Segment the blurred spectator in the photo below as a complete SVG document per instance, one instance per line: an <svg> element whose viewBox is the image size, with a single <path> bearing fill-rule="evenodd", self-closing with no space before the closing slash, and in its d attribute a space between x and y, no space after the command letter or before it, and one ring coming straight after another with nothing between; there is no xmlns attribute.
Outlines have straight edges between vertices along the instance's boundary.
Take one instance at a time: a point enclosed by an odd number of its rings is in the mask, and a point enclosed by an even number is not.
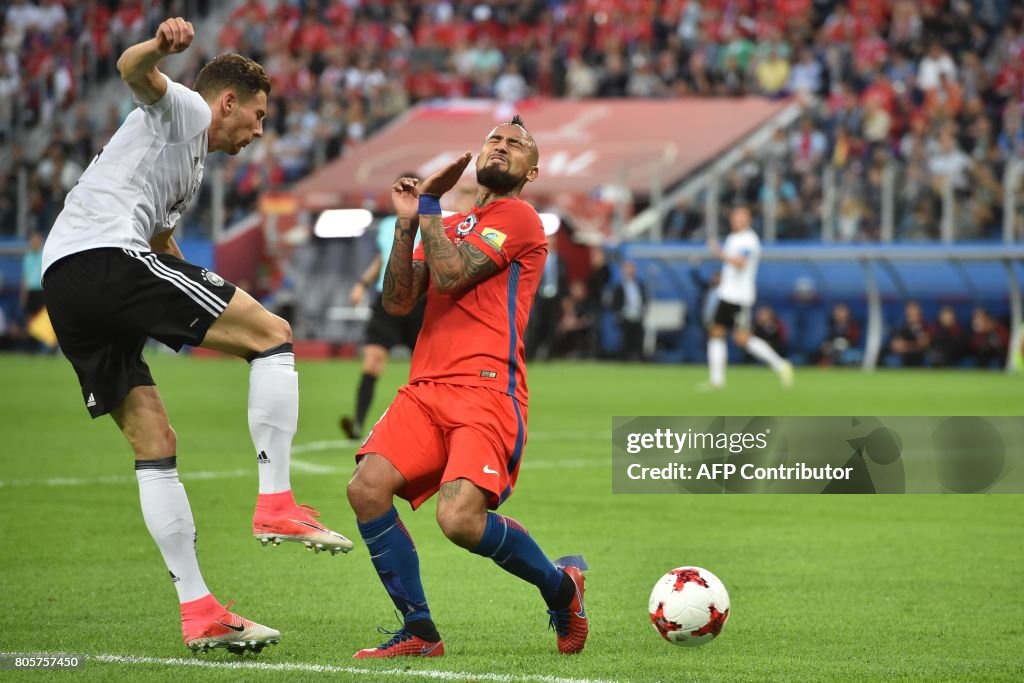
<svg viewBox="0 0 1024 683"><path fill-rule="evenodd" d="M683 197L666 214L663 224L663 238L668 239L683 239L692 238L693 233L700 228L703 222L703 215L690 203L690 199Z"/></svg>
<svg viewBox="0 0 1024 683"><path fill-rule="evenodd" d="M24 332L20 326L15 321L9 320L7 314L2 306L0 306L0 351L5 351L14 350L20 348L25 338Z"/></svg>
<svg viewBox="0 0 1024 683"><path fill-rule="evenodd" d="M568 358L582 358L587 357L589 335L595 319L589 315L586 286L582 281L573 281L569 283L568 295L562 299L562 313L558 328L558 356Z"/></svg>
<svg viewBox="0 0 1024 683"><path fill-rule="evenodd" d="M819 349L818 364L826 366L845 366L854 365L860 362L861 356L858 346L860 342L861 331L860 324L852 317L849 307L844 303L838 303L833 307L827 329L826 336Z"/></svg>
<svg viewBox="0 0 1024 683"><path fill-rule="evenodd" d="M17 181L14 173L2 173L0 177L0 235L13 235L17 228Z"/></svg>
<svg viewBox="0 0 1024 683"><path fill-rule="evenodd" d="M529 92L529 87L518 66L515 62L511 61L506 64L504 72L495 80L493 90L495 98L503 102L514 103L526 98Z"/></svg>
<svg viewBox="0 0 1024 683"><path fill-rule="evenodd" d="M981 307L976 307L972 313L971 334L969 343L970 353L977 366L986 368L1001 367L1006 361L1009 339L1007 328L994 318L988 311Z"/></svg>
<svg viewBox="0 0 1024 683"><path fill-rule="evenodd" d="M806 116L801 120L799 131L794 133L790 139L790 152L795 172L809 171L818 166L823 159L827 149L827 141L823 133L815 129L813 120Z"/></svg>
<svg viewBox="0 0 1024 683"><path fill-rule="evenodd" d="M586 358L596 359L600 355L601 329L601 323L605 306L606 290L611 278L611 272L604 248L599 246L592 246L590 250L590 270L586 284L586 316L591 322L588 332L586 347Z"/></svg>
<svg viewBox="0 0 1024 683"><path fill-rule="evenodd" d="M930 341L930 336L919 304L915 301L906 302L903 324L895 331L890 342L890 350L899 360L903 367L915 367L923 365Z"/></svg>
<svg viewBox="0 0 1024 683"><path fill-rule="evenodd" d="M790 77L788 88L792 93L806 98L820 93L823 85L823 69L810 47L805 47L800 50L799 60L795 63L790 71Z"/></svg>
<svg viewBox="0 0 1024 683"><path fill-rule="evenodd" d="M626 259L621 266L621 277L613 291L611 309L617 313L617 319L622 335L622 348L620 354L621 359L628 361L642 360L644 331L643 323L648 297L644 283L637 279L635 263Z"/></svg>
<svg viewBox="0 0 1024 683"><path fill-rule="evenodd" d="M965 349L965 338L962 330L956 319L955 309L947 305L940 309L936 325L932 329L927 357L929 365L933 367L945 367L957 364L963 356Z"/></svg>
<svg viewBox="0 0 1024 683"><path fill-rule="evenodd" d="M787 331L784 325L779 319L774 309L770 306L762 305L755 310L752 330L754 335L762 339L769 344L776 353L783 357L788 355ZM756 360L752 355L746 353L748 362L752 362Z"/></svg>
<svg viewBox="0 0 1024 683"><path fill-rule="evenodd" d="M543 360L549 359L554 353L563 312L562 301L568 290L568 278L566 265L558 253L557 246L557 233L548 236L548 251L540 282L537 289L527 331L526 350L527 361L538 357Z"/></svg>
<svg viewBox="0 0 1024 683"><path fill-rule="evenodd" d="M22 258L22 274L19 301L21 309L19 317L27 322L45 305L41 279L42 271L42 258L43 236L38 232L31 232L28 247Z"/></svg>
<svg viewBox="0 0 1024 683"><path fill-rule="evenodd" d="M595 69L586 63L580 55L572 55L569 59L566 77L566 96L572 99L580 99L592 97L598 92L599 79Z"/></svg>
<svg viewBox="0 0 1024 683"><path fill-rule="evenodd" d="M791 72L789 61L780 55L779 50L773 47L769 51L768 56L757 64L756 71L758 90L761 94L771 97L781 95L789 81Z"/></svg>
<svg viewBox="0 0 1024 683"><path fill-rule="evenodd" d="M14 117L16 113L16 96L20 88L20 78L16 70L12 70L7 60L0 59L0 144L6 144L10 139L14 126Z"/></svg>
<svg viewBox="0 0 1024 683"><path fill-rule="evenodd" d="M49 146L46 157L39 164L35 172L40 182L50 186L50 191L58 204L63 206L63 198L76 184L84 169L76 162L68 158L64 143L54 142Z"/></svg>
<svg viewBox="0 0 1024 683"><path fill-rule="evenodd" d="M937 88L941 86L941 77L945 76L951 80L955 79L957 74L956 65L947 51L938 40L933 40L928 47L927 52L918 65L917 74L917 84L922 90L927 91Z"/></svg>
<svg viewBox="0 0 1024 683"><path fill-rule="evenodd" d="M965 192L969 189L968 173L973 164L971 158L959 148L951 130L947 128L940 133L938 150L928 158L928 171L934 176L937 181L946 181L951 182L954 190L961 193ZM935 188L940 192L942 186Z"/></svg>

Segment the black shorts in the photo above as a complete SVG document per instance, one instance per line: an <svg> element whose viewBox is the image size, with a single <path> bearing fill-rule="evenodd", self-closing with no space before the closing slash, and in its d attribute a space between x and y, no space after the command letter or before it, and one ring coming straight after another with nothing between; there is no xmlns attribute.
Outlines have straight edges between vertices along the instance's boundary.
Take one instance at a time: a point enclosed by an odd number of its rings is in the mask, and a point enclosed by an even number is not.
<svg viewBox="0 0 1024 683"><path fill-rule="evenodd" d="M749 330L751 326L751 307L747 306L743 306L723 301L718 301L713 319L713 323L724 327L731 330L736 329L740 329Z"/></svg>
<svg viewBox="0 0 1024 683"><path fill-rule="evenodd" d="M382 295L378 293L373 303L371 316L365 332L365 344L382 346L390 351L393 347L401 345L413 349L422 324L425 307L425 296L418 302L409 314L402 316L393 316L385 311L382 301Z"/></svg>
<svg viewBox="0 0 1024 683"><path fill-rule="evenodd" d="M222 314L237 288L212 272L169 255L114 248L100 248L63 257L46 271L43 284L48 312L62 351L69 360L77 373L86 407L94 418L109 412L119 406L132 387L155 384L141 353L147 338L152 337L177 351L185 344L199 346L212 323Z"/></svg>

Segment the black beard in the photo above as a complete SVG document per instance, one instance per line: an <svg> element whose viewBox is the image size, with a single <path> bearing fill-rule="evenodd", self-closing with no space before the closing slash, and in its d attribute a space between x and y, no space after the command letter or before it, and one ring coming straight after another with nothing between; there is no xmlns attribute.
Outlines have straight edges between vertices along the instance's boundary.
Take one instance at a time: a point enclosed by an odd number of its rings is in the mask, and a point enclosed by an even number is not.
<svg viewBox="0 0 1024 683"><path fill-rule="evenodd" d="M517 188L522 179L514 176L508 172L495 166L487 165L482 168L478 168L476 172L477 182L479 185L488 189L497 194L505 195L510 193Z"/></svg>

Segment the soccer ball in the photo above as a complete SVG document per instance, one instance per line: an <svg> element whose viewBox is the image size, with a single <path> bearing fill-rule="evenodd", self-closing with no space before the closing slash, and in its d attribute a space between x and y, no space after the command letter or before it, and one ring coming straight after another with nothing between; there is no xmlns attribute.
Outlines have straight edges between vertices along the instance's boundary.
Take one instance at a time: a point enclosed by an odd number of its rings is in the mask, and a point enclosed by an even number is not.
<svg viewBox="0 0 1024 683"><path fill-rule="evenodd" d="M719 635L729 616L730 608L729 596L724 585L714 574L700 567L685 566L674 569L667 573L655 584L649 599L649 613L653 628L667 641L676 645L695 647L709 642Z"/></svg>

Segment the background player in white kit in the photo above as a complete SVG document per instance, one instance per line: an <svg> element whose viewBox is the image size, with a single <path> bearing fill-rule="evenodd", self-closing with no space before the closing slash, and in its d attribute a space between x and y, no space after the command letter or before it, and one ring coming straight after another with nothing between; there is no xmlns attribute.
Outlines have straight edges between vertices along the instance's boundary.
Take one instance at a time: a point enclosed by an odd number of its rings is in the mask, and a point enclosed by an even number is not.
<svg viewBox="0 0 1024 683"><path fill-rule="evenodd" d="M727 331L731 329L736 344L771 367L779 376L784 386L790 386L793 381L793 365L779 356L767 342L751 334L751 309L756 300L756 280L761 249L760 240L751 225L751 212L748 206L733 207L730 213L730 233L721 247L714 239L707 243L713 255L724 262L720 282L716 291L718 302L709 332L707 352L711 388L724 388L728 352L726 338Z"/></svg>
<svg viewBox="0 0 1024 683"><path fill-rule="evenodd" d="M72 189L43 249L43 283L50 315L62 349L76 370L86 406L94 418L109 412L133 448L144 519L161 552L179 595L184 641L193 650L223 647L239 652L277 642L280 632L234 615L214 598L203 581L196 559L194 518L176 470L176 438L142 352L147 336L178 350L185 344L220 350L251 361L248 419L259 465L259 492L252 533L263 542L298 541L313 549L347 552L353 543L315 521L316 511L294 503L289 478L290 448L297 427L298 391L289 323L271 314L246 293L210 271L184 261L171 233L199 187L208 150L235 154L261 134L271 85L261 65L235 54L218 56L201 70L193 91L170 80L155 67L163 57L186 50L195 36L192 25L179 17L161 22L154 38L128 48L118 60L118 70L139 103Z"/></svg>

